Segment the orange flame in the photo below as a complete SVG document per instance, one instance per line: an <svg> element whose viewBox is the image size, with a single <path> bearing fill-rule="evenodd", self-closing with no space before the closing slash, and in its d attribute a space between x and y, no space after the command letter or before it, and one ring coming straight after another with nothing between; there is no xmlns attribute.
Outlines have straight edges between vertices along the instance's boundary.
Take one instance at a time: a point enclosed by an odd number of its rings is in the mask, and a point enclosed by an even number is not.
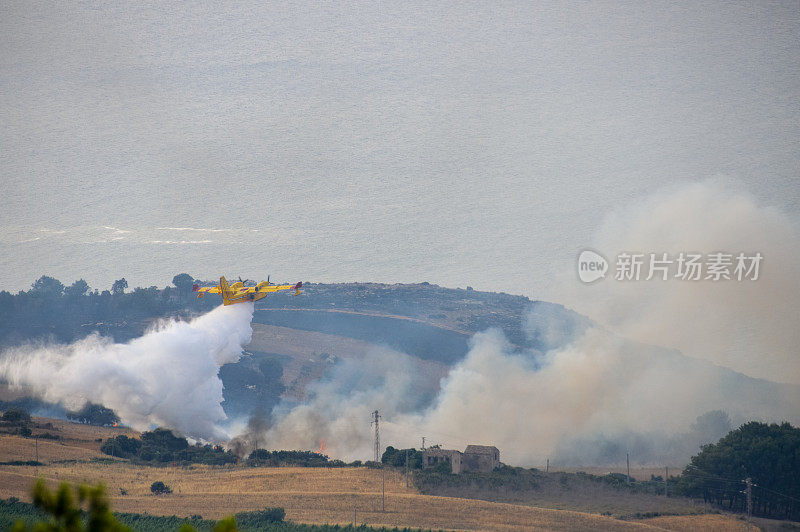
<svg viewBox="0 0 800 532"><path fill-rule="evenodd" d="M325 448L325 443L324 438L321 442L319 449L316 452L319 454L324 454Z"/></svg>

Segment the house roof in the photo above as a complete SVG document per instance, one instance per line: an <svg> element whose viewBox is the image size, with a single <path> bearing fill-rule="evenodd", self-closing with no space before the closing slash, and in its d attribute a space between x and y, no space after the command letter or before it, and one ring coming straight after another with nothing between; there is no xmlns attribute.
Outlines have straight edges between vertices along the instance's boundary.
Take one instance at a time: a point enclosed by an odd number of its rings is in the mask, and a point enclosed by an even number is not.
<svg viewBox="0 0 800 532"><path fill-rule="evenodd" d="M457 450L444 449L434 448L428 448L423 453L429 456L444 456L461 455L462 453Z"/></svg>
<svg viewBox="0 0 800 532"><path fill-rule="evenodd" d="M494 446L474 445L468 445L465 450L464 454L494 455L500 451Z"/></svg>

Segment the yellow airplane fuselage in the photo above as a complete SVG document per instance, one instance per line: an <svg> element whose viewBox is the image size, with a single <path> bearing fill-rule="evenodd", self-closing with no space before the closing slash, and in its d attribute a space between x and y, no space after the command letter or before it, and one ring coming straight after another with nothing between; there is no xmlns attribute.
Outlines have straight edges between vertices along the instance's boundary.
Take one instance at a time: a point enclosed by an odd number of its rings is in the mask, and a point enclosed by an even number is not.
<svg viewBox="0 0 800 532"><path fill-rule="evenodd" d="M203 297L205 293L222 294L224 306L247 302L254 302L264 298L270 293L285 290L295 289L295 295L300 294L301 281L294 285L271 285L268 280L262 282L253 287L245 287L241 281L229 285L224 276L220 278L220 284L215 287L211 287L197 288L198 294L198 298Z"/></svg>

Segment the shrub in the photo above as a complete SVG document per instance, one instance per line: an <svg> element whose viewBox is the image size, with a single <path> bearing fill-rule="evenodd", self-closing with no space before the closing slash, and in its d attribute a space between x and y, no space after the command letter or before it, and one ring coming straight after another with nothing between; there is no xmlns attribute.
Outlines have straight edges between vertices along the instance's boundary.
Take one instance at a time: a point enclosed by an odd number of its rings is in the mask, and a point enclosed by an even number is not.
<svg viewBox="0 0 800 532"><path fill-rule="evenodd" d="M439 462L434 466L433 470L435 473L450 474L452 473L452 467L450 461L444 460Z"/></svg>
<svg viewBox="0 0 800 532"><path fill-rule="evenodd" d="M87 403L83 408L78 411L68 411L66 414L67 419L81 423L102 426L109 426L121 420L117 416L112 410L98 404Z"/></svg>
<svg viewBox="0 0 800 532"><path fill-rule="evenodd" d="M101 452L117 457L129 458L137 454L142 445L142 441L123 435L122 435L105 440L101 446Z"/></svg>
<svg viewBox="0 0 800 532"><path fill-rule="evenodd" d="M165 494L169 494L173 492L170 487L166 485L161 481L156 481L151 485L150 489L153 494L158 495Z"/></svg>
<svg viewBox="0 0 800 532"><path fill-rule="evenodd" d="M141 440L122 435L105 440L101 446L101 451L106 454L142 462L154 462L163 463L170 462L193 463L202 463L214 465L222 465L235 462L236 456L220 447L199 444L190 446L185 438L179 437L164 429L157 429L142 434Z"/></svg>
<svg viewBox="0 0 800 532"><path fill-rule="evenodd" d="M3 412L2 420L8 423L13 424L25 424L30 422L31 420L30 414L26 411L21 409L10 409Z"/></svg>
<svg viewBox="0 0 800 532"><path fill-rule="evenodd" d="M279 506L274 508L266 508L263 510L240 513L235 515L235 522L241 527L247 529L258 529L265 528L264 525L283 522L285 515L285 510Z"/></svg>
<svg viewBox="0 0 800 532"><path fill-rule="evenodd" d="M327 456L311 451L288 451L284 450L276 451L270 451L263 449L256 449L248 456L248 464L256 466L275 466L288 465L304 467L339 467L346 464L338 460L330 461Z"/></svg>
<svg viewBox="0 0 800 532"><path fill-rule="evenodd" d="M387 447L381 458L381 463L395 467L406 467L406 458L408 458L408 465L410 469L422 469L423 460L422 456L422 452L413 448L405 449L396 449L392 446L387 446Z"/></svg>

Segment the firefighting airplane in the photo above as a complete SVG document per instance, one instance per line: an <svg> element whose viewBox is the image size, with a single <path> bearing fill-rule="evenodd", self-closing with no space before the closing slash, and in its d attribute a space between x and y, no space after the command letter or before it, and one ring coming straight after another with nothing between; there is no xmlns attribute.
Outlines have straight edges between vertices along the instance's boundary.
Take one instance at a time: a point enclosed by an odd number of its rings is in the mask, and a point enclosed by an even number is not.
<svg viewBox="0 0 800 532"><path fill-rule="evenodd" d="M244 286L244 282L240 280L229 286L224 276L220 278L220 284L215 287L200 287L195 284L192 290L198 292L198 298L203 297L205 293L218 294L222 294L224 306L251 301L257 301L265 297L270 293L285 290L295 289L295 295L299 295L302 282L292 285L271 285L269 278L265 281L259 283L255 286L251 287Z"/></svg>

